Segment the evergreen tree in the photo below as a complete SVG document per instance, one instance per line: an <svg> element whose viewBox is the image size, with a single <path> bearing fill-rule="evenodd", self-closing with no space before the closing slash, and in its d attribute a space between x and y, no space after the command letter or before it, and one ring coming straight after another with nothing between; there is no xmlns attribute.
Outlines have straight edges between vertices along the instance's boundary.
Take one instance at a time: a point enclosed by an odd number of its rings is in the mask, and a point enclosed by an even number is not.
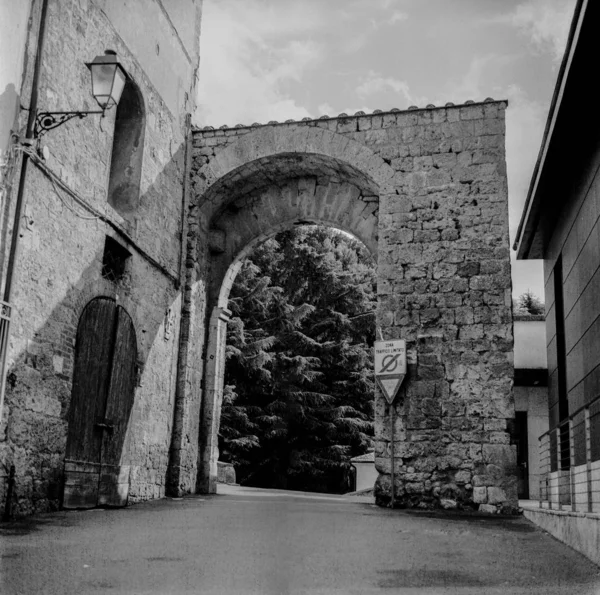
<svg viewBox="0 0 600 595"><path fill-rule="evenodd" d="M372 345L374 336L375 276L373 259L362 245L344 234L319 226L304 226L282 233L260 246L242 266L231 292L229 306L233 314L228 330L226 382L221 421L221 458L235 464L239 482L256 486L328 491L343 491L351 457L365 452L371 444L373 408Z"/></svg>
<svg viewBox="0 0 600 595"><path fill-rule="evenodd" d="M515 313L519 313L535 315L543 315L545 312L545 307L543 302L534 294L530 290L520 295L517 300L515 306Z"/></svg>

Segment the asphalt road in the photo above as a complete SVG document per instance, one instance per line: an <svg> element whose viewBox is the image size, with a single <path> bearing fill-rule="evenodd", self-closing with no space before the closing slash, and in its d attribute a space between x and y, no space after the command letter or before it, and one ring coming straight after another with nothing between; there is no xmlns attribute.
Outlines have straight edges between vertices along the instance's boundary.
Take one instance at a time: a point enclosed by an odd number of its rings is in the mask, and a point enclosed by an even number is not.
<svg viewBox="0 0 600 595"><path fill-rule="evenodd" d="M0 525L0 594L5 595L72 594L83 595L100 593L177 595L256 594L347 594L368 595L374 593L429 594L537 594L600 595L600 575L598 567L522 518L470 517L381 509L366 501L297 493L223 487L220 495L143 503L126 509L64 512L40 516L25 522Z"/></svg>

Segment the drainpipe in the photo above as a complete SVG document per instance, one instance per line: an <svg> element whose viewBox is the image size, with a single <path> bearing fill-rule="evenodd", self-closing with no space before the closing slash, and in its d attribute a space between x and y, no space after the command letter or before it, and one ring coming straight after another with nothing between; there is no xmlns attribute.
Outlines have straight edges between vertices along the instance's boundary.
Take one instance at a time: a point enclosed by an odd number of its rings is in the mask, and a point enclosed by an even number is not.
<svg viewBox="0 0 600 595"><path fill-rule="evenodd" d="M191 169L192 145L192 137L191 114L187 114L184 145L184 174L181 207L181 218L180 227L181 241L179 261L179 271L177 288L181 293L181 301L175 396L169 453L169 458L166 483L166 495L174 497L181 497L187 490L185 489L186 479L182 476L187 472L182 467L185 445L186 401L188 396L187 373L187 363L191 330L191 306L192 297L191 286L193 282L192 273L187 271L186 259L188 258L188 225L187 220L190 201L190 184L189 180Z"/></svg>
<svg viewBox="0 0 600 595"><path fill-rule="evenodd" d="M18 257L20 230L24 199L24 194L29 157L27 153L23 151L22 155L21 168L16 203L9 256L7 267L3 299L0 305L0 391L0 423L2 419L6 379L6 369L10 332L10 322L12 307L10 303L13 285L13 278ZM47 16L48 0L42 0L42 4L32 85L25 139L32 140L37 111L40 75Z"/></svg>

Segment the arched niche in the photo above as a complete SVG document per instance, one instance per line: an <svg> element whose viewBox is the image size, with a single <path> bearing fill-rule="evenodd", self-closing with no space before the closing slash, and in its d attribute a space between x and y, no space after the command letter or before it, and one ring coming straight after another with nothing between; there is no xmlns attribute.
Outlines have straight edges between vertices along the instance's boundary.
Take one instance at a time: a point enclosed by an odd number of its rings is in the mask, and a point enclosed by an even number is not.
<svg viewBox="0 0 600 595"><path fill-rule="evenodd" d="M119 214L125 218L133 213L139 204L145 130L145 109L142 95L134 80L128 79L120 101L117 107L112 152L108 192L108 202Z"/></svg>

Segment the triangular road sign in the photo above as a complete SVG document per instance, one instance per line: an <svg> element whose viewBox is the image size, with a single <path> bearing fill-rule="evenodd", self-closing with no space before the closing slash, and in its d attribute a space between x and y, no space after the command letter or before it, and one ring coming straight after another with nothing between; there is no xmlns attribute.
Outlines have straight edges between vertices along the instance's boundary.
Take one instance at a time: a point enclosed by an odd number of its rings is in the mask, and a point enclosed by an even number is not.
<svg viewBox="0 0 600 595"><path fill-rule="evenodd" d="M405 376L404 374L394 375L380 376L376 377L377 381L389 404L393 402Z"/></svg>

